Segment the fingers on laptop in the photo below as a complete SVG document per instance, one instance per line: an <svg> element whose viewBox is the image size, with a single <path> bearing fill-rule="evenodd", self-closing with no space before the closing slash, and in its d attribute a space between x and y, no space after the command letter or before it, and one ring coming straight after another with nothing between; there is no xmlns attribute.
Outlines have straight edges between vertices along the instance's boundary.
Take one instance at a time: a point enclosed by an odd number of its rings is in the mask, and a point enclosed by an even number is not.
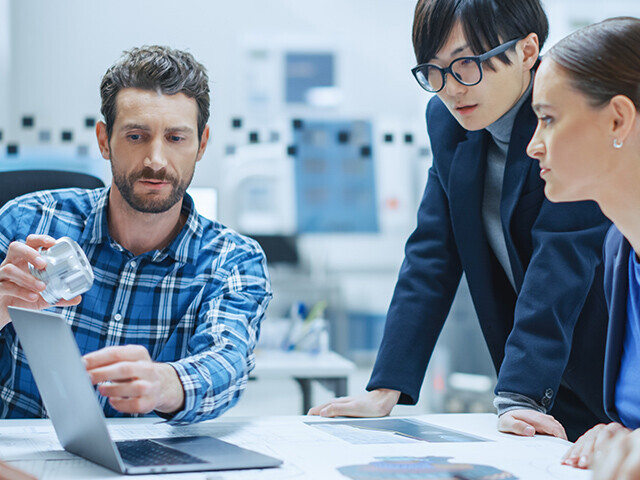
<svg viewBox="0 0 640 480"><path fill-rule="evenodd" d="M156 396L151 394L144 394L148 391L152 389L151 383L140 380L133 382L128 382L125 384L100 385L99 389L101 394L109 398L109 402L115 410L125 413L148 413L156 409ZM125 386L131 394L118 390L108 390L117 386Z"/></svg>
<svg viewBox="0 0 640 480"><path fill-rule="evenodd" d="M155 409L158 395L159 383L156 366L152 361L146 348L138 345L110 346L84 356L85 365L94 384L99 384L98 389L101 395L108 397L111 404L115 409L125 413L146 413Z"/></svg>
<svg viewBox="0 0 640 480"><path fill-rule="evenodd" d="M123 346L110 346L87 354L83 357L88 370L92 370L97 368L112 365L121 362L152 361L146 348L140 345L125 345Z"/></svg>

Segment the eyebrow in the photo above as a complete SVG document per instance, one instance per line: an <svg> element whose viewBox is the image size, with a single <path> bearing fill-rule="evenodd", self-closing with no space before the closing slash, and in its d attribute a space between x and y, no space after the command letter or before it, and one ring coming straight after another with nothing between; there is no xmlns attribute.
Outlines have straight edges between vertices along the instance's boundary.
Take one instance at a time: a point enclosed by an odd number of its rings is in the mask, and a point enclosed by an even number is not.
<svg viewBox="0 0 640 480"><path fill-rule="evenodd" d="M151 129L145 125L133 123L123 125L120 129L121 130L139 130L148 131Z"/></svg>
<svg viewBox="0 0 640 480"><path fill-rule="evenodd" d="M141 124L133 123L129 123L131 124L126 124L121 127L121 131L136 130L141 130L147 132L152 131L148 126ZM175 127L169 127L164 130L165 133L173 132L182 133L193 133L194 129L188 126L177 126Z"/></svg>
<svg viewBox="0 0 640 480"><path fill-rule="evenodd" d="M461 52L469 48L471 48L466 44L465 44L461 46L452 51L451 54L452 57ZM436 56L435 56L431 59L433 60L437 60L440 59Z"/></svg>
<svg viewBox="0 0 640 480"><path fill-rule="evenodd" d="M543 109L553 109L553 108L550 104L542 103L537 103L532 105L532 108L536 113Z"/></svg>
<svg viewBox="0 0 640 480"><path fill-rule="evenodd" d="M165 133L171 132L184 133L193 133L194 129L190 127L186 126L183 126L179 127L172 127L165 129Z"/></svg>

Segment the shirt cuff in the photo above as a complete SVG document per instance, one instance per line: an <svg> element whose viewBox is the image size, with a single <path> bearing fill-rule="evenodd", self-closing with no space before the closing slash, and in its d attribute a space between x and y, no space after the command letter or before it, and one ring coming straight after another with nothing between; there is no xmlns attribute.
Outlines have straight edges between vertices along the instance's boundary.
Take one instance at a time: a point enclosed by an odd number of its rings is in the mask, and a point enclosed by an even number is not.
<svg viewBox="0 0 640 480"><path fill-rule="evenodd" d="M531 409L539 412L545 414L547 413L547 409L543 405L524 395L515 393L505 392L499 392L492 403L497 410L498 417L509 411L519 409Z"/></svg>
<svg viewBox="0 0 640 480"><path fill-rule="evenodd" d="M184 394L184 405L182 410L170 414L154 411L158 416L173 424L187 423L191 423L194 419L196 415L196 411L201 399L201 389L198 382L194 381L193 375L190 375L183 364L179 362L166 362L175 369L183 388Z"/></svg>

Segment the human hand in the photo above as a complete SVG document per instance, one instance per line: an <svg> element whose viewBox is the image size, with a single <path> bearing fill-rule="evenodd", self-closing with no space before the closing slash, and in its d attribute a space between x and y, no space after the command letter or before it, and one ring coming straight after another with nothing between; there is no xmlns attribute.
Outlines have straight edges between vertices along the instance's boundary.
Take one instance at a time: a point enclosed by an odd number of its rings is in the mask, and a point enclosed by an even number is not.
<svg viewBox="0 0 640 480"><path fill-rule="evenodd" d="M602 423L589 430L579 438L567 452L562 457L563 464L578 468L589 468L593 461L594 454L598 451L602 449L604 443L605 443L619 432L624 431L628 432L629 429L618 423L613 422L606 425Z"/></svg>
<svg viewBox="0 0 640 480"><path fill-rule="evenodd" d="M562 463L573 467L586 469L592 465L594 453L602 448L603 444L621 431L628 431L628 429L619 423L612 422L608 424L600 424L595 426L582 435L566 453L562 456Z"/></svg>
<svg viewBox="0 0 640 480"><path fill-rule="evenodd" d="M347 416L352 417L380 417L389 415L394 406L396 405L400 396L400 392L395 390L385 389L377 389L359 396L351 396L335 398L331 401L321 405L314 407L309 410L308 415L319 415L325 417Z"/></svg>
<svg viewBox="0 0 640 480"><path fill-rule="evenodd" d="M563 427L554 417L531 409L518 409L511 410L501 415L498 422L498 430L505 433L510 433L522 436L534 436L536 433L549 435L567 440L567 436Z"/></svg>
<svg viewBox="0 0 640 480"><path fill-rule="evenodd" d="M8 480L39 480L35 476L29 473L15 467L8 463L0 461L0 478Z"/></svg>
<svg viewBox="0 0 640 480"><path fill-rule="evenodd" d="M29 262L40 270L45 268L47 264L46 260L40 255L37 249L41 247L48 248L54 245L57 240L47 235L29 235L24 243L15 241L10 244L5 259L0 265L0 329L10 322L7 306L14 306L39 310L52 306L45 301L39 293L47 288L45 283L38 279L29 272ZM79 304L82 296L78 296L70 300L62 300L54 306L70 306Z"/></svg>
<svg viewBox="0 0 640 480"><path fill-rule="evenodd" d="M87 354L83 357L85 365L93 383L98 385L98 390L100 394L109 398L109 402L116 410L126 413L147 413L155 410L165 413L173 413L183 408L184 398L184 392L179 378L175 370L170 365L165 363L153 362L146 348L139 345L127 345L106 347L97 351Z"/></svg>
<svg viewBox="0 0 640 480"><path fill-rule="evenodd" d="M623 427L616 432L613 437L603 441L599 449L595 452L594 459L592 463L594 469L593 480L640 480L640 430L631 431Z"/></svg>

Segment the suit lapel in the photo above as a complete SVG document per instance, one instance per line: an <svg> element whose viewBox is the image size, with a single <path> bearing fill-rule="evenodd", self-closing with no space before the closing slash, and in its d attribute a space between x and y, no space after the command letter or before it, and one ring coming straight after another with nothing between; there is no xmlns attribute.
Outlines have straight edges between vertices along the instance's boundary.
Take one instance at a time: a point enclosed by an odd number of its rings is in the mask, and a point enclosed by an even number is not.
<svg viewBox="0 0 640 480"><path fill-rule="evenodd" d="M457 238L463 239L458 244L459 248L464 247L472 243L480 243L465 241L471 238L476 238L480 232L484 236L484 230L481 212L484 187L484 179L486 167L486 155L488 134L482 130L475 132L468 132L466 141L461 142L458 146L452 160L449 183L452 224Z"/></svg>
<svg viewBox="0 0 640 480"><path fill-rule="evenodd" d="M618 415L615 409L615 387L617 382L624 341L625 330L627 319L627 312L628 282L629 277L628 268L628 262L630 254L630 244L624 238L615 258L612 282L612 295L609 315L610 319L608 329L604 371L604 385L605 405L610 407L607 413L619 421Z"/></svg>
<svg viewBox="0 0 640 480"><path fill-rule="evenodd" d="M497 322L497 318L506 318L513 307L510 297L503 294L511 289L506 276L500 273L502 268L493 255L487 239L482 217L482 209L487 148L490 134L484 130L467 133L467 140L459 144L452 160L449 181L449 195L451 220L457 247L484 335L497 370L500 366L503 358L498 352L503 352L506 339L510 330L509 322Z"/></svg>
<svg viewBox="0 0 640 480"><path fill-rule="evenodd" d="M524 185L527 181L533 160L526 153L526 148L535 130L536 120L530 105L529 99L522 106L515 119L508 151L503 183L501 206L501 218L504 229L508 231L505 237L513 274L517 286L521 283L524 276L523 267L513 249L508 230Z"/></svg>

